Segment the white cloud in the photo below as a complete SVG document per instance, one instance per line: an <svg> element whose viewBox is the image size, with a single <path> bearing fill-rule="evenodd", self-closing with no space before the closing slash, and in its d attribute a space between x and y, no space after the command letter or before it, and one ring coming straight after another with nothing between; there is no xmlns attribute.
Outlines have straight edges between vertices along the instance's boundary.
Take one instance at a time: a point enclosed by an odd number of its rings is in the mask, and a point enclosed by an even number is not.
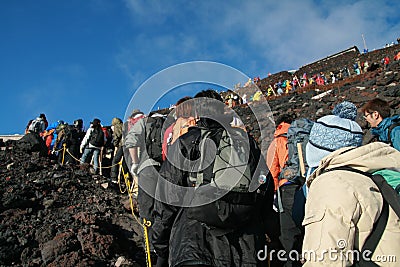
<svg viewBox="0 0 400 267"><path fill-rule="evenodd" d="M375 1L371 0L349 1L340 0L335 2L310 0L298 1L285 0L275 1L231 1L227 2L203 1L149 1L125 0L126 4L131 12L132 20L136 28L144 27L133 39L132 53L142 55L147 53L148 65L165 66L194 59L203 60L214 60L240 68L252 73L278 72L282 70L296 68L355 45L362 51L363 45L361 34L365 36L369 49L382 47L386 43L395 40L393 31L399 30L399 16L396 11L400 5L394 1ZM390 16L396 17L397 24L390 25Z"/></svg>

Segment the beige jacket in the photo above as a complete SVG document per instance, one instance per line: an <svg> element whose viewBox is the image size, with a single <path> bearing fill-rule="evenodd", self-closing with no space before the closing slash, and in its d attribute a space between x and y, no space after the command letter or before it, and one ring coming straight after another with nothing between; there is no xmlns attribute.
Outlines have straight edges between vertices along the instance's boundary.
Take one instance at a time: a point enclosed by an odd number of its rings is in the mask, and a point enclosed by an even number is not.
<svg viewBox="0 0 400 267"><path fill-rule="evenodd" d="M303 244L303 253L306 260L305 266L352 266L352 256L346 257L354 250L360 250L364 244L381 212L383 202L382 197L373 181L364 175L352 172L340 170L329 172L323 172L327 169L343 166L349 166L362 171L371 172L385 168L400 169L400 152L384 143L376 142L357 148L343 148L332 153L323 159L308 181L309 191L305 209L305 217L303 223L305 227L305 236ZM388 223L375 252L371 258L380 266L400 266L400 220L390 207Z"/></svg>

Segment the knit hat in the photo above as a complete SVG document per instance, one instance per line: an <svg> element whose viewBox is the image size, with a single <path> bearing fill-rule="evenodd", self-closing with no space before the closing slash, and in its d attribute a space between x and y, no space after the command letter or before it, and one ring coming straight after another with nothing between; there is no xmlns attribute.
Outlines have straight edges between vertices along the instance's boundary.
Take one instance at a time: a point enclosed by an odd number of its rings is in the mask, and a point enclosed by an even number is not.
<svg viewBox="0 0 400 267"><path fill-rule="evenodd" d="M346 101L340 103L335 106L332 112L332 114L338 116L338 117L348 119L353 121L356 119L357 113L357 108L353 103Z"/></svg>
<svg viewBox="0 0 400 267"><path fill-rule="evenodd" d="M311 167L317 167L321 159L338 149L343 147L354 146L361 146L362 142L363 134L361 127L354 120L357 114L357 109L354 104L347 102L342 102L335 107L333 111L334 115L328 115L319 119L314 124L311 130L308 143L306 146L306 158L307 164Z"/></svg>

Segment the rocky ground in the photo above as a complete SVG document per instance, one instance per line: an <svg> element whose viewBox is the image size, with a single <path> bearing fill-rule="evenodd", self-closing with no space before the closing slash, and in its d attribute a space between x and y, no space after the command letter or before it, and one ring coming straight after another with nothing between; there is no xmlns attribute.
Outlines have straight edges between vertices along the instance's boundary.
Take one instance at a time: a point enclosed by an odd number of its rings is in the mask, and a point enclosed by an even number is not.
<svg viewBox="0 0 400 267"><path fill-rule="evenodd" d="M76 166L61 166L36 153L29 153L16 147L0 151L0 266L145 266L141 237L142 230L126 206L127 195L120 193L117 185L111 183L103 176L90 174L87 169L83 169ZM321 88L308 88L277 98L268 100L274 117L287 112L292 113L299 117L306 117L314 120L321 116L328 114L336 103L345 100L351 101L359 107L371 98L378 96L388 100L397 115L400 110L400 63L395 61L386 72L381 69L358 76ZM260 128L251 111L247 106L239 106L234 108L241 117L251 133L260 141ZM368 133L366 125L360 116L357 120ZM324 97L311 99L325 92L329 92ZM260 120L268 120L267 113ZM269 133L275 129L263 129ZM255 104L253 108L264 108Z"/></svg>
<svg viewBox="0 0 400 267"><path fill-rule="evenodd" d="M38 153L29 154L18 149L0 151L0 190L1 194L0 213L0 266L7 266L118 266L122 265L137 266L145 266L144 255L141 246L141 229L135 221L130 211L123 207L127 199L127 194L121 194L117 185L109 183L107 179L99 175L90 175L88 171L75 166L61 166L52 162L46 157L40 157Z"/></svg>

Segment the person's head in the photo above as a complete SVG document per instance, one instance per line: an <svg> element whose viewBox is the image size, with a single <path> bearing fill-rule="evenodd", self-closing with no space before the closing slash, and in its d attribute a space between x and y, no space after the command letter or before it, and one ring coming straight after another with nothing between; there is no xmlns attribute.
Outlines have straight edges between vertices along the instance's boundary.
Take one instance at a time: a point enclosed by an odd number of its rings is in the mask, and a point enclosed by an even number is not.
<svg viewBox="0 0 400 267"><path fill-rule="evenodd" d="M175 109L175 114L177 118L182 117L190 117L195 116L193 108L193 101L188 101L192 99L193 98L189 96L185 96L177 101Z"/></svg>
<svg viewBox="0 0 400 267"><path fill-rule="evenodd" d="M211 118L216 115L220 115L224 114L224 111L225 105L222 98L219 93L214 90L210 89L206 90L204 90L196 94L194 97L196 100L195 102L197 115L201 117L211 117Z"/></svg>
<svg viewBox="0 0 400 267"><path fill-rule="evenodd" d="M357 147L362 145L363 132L361 128L355 120L357 113L357 108L353 103L345 101L335 106L334 110L332 111L333 115L329 115L322 117L315 122L310 132L309 141L306 146L306 158L307 164L311 167L317 167L321 159L340 148L345 147L353 146Z"/></svg>
<svg viewBox="0 0 400 267"><path fill-rule="evenodd" d="M122 124L122 120L119 118L116 117L112 119L112 121L111 125L114 126L118 124Z"/></svg>
<svg viewBox="0 0 400 267"><path fill-rule="evenodd" d="M285 123L290 124L292 123L294 118L293 119L293 115L289 114L282 114L284 115L280 115L277 119L274 126L279 127L277 126L284 122Z"/></svg>
<svg viewBox="0 0 400 267"><path fill-rule="evenodd" d="M370 125L373 128L377 127L382 120L388 117L390 117L390 107L388 103L384 100L377 98L371 100L362 106L361 111L364 115L363 116L364 118Z"/></svg>
<svg viewBox="0 0 400 267"><path fill-rule="evenodd" d="M81 129L83 126L83 120L82 119L78 119L73 122L73 123L75 127Z"/></svg>
<svg viewBox="0 0 400 267"><path fill-rule="evenodd" d="M97 118L95 118L91 123L91 124L93 128L101 126L100 123L102 122Z"/></svg>
<svg viewBox="0 0 400 267"><path fill-rule="evenodd" d="M38 116L44 120L46 120L46 115L42 113Z"/></svg>
<svg viewBox="0 0 400 267"><path fill-rule="evenodd" d="M144 114L143 112L138 109L133 109L131 115L129 117L133 119L137 117L138 116L140 116Z"/></svg>

